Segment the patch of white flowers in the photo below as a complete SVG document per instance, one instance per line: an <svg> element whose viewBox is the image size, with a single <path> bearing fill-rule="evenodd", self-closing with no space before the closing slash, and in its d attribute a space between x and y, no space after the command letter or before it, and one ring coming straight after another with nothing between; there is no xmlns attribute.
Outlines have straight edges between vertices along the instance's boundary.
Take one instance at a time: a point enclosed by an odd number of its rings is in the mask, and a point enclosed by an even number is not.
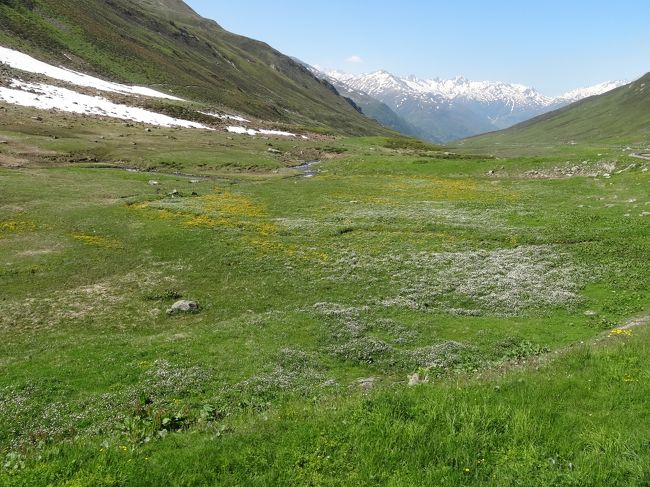
<svg viewBox="0 0 650 487"><path fill-rule="evenodd" d="M388 307L400 307L441 312L458 315L476 315L491 314L505 316L519 315L527 310L558 307L571 308L580 302L579 289L595 273L573 263L569 253L554 245L531 245L510 249L482 250L458 252L425 252L372 256L351 252L341 254L331 267L328 279L361 279L376 280L381 275L390 282L394 293L379 300L378 304Z"/></svg>

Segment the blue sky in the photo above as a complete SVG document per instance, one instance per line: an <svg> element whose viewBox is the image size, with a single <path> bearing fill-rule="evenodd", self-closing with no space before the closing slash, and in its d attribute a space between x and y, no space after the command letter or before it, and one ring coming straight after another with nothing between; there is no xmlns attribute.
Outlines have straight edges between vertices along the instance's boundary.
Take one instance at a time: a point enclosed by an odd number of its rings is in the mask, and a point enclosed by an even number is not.
<svg viewBox="0 0 650 487"><path fill-rule="evenodd" d="M471 79L516 82L536 87L546 95L555 95L576 88L608 80L633 79L650 70L650 0L591 1L579 0L518 1L360 0L299 1L295 0L248 0L244 1L186 0L198 13L215 20L230 31L264 41L281 51L315 65L357 73L385 69L399 75L448 78L461 75Z"/></svg>

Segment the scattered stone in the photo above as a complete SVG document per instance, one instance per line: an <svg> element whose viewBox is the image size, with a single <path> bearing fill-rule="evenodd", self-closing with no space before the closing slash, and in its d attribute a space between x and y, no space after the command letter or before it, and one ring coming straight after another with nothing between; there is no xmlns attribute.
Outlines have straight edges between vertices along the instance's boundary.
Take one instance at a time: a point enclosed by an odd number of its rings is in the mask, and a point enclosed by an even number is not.
<svg viewBox="0 0 650 487"><path fill-rule="evenodd" d="M55 135L52 135L51 138L55 140L59 139L59 137Z"/></svg>
<svg viewBox="0 0 650 487"><path fill-rule="evenodd" d="M180 197L181 196L180 192L176 189L173 189L172 191L168 193L168 196L172 197L172 198L176 197Z"/></svg>
<svg viewBox="0 0 650 487"><path fill-rule="evenodd" d="M282 154L282 152L280 150L270 147L267 150L267 152L274 154Z"/></svg>
<svg viewBox="0 0 650 487"><path fill-rule="evenodd" d="M598 315L599 314L595 311L591 310L588 310L584 312L584 315L588 317L594 317Z"/></svg>
<svg viewBox="0 0 650 487"><path fill-rule="evenodd" d="M196 184L201 182L201 180L197 179L193 179L189 180L189 183L192 184Z"/></svg>
<svg viewBox="0 0 650 487"><path fill-rule="evenodd" d="M199 305L197 302L186 300L181 300L176 302L167 310L167 314L171 315L181 313L193 313L199 311Z"/></svg>
<svg viewBox="0 0 650 487"><path fill-rule="evenodd" d="M153 131L152 130L151 128L147 128L146 127L145 132L149 133Z"/></svg>
<svg viewBox="0 0 650 487"><path fill-rule="evenodd" d="M329 379L321 384L321 387L325 388L326 387L332 387L336 385L337 385L337 381L333 379Z"/></svg>
<svg viewBox="0 0 650 487"><path fill-rule="evenodd" d="M360 387L366 390L370 390L374 387L376 382L376 378L374 377L369 377L367 378L361 378L356 381L356 384Z"/></svg>
<svg viewBox="0 0 650 487"><path fill-rule="evenodd" d="M0 140L0 145L4 144L8 144L8 142L4 140Z"/></svg>
<svg viewBox="0 0 650 487"><path fill-rule="evenodd" d="M408 385L411 386L416 386L422 384L427 383L429 380L428 376L421 374L417 372L413 374L408 376Z"/></svg>
<svg viewBox="0 0 650 487"><path fill-rule="evenodd" d="M493 175L497 172L494 170L489 170L487 173L487 175Z"/></svg>
<svg viewBox="0 0 650 487"><path fill-rule="evenodd" d="M150 186L158 186L160 183L158 181L154 180L149 180L148 183Z"/></svg>
<svg viewBox="0 0 650 487"><path fill-rule="evenodd" d="M36 117L31 117L31 119L37 121L41 121L43 120L42 117L38 116L34 116Z"/></svg>

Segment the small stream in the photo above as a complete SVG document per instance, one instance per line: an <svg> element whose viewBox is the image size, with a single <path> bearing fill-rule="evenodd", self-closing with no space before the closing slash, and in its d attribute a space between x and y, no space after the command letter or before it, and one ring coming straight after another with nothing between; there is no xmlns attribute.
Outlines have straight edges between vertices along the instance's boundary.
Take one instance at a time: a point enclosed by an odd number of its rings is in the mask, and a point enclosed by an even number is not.
<svg viewBox="0 0 650 487"><path fill-rule="evenodd" d="M78 167L84 167L90 169L105 169L120 170L135 173L146 174L154 176L156 175L189 179L198 182L219 179L228 179L227 177L221 176L196 175L178 172L166 172L128 167L119 166L107 164L94 164L92 165L84 165ZM315 165L321 162L320 160L308 160L299 165L290 167L290 169L298 170L302 172L301 176L305 178L310 178L316 176L319 171L313 167Z"/></svg>
<svg viewBox="0 0 650 487"><path fill-rule="evenodd" d="M311 161L306 161L302 164L297 166L293 166L292 168L303 172L303 177L308 178L314 177L318 174L318 170L312 167L316 164L320 163L320 160L309 160Z"/></svg>

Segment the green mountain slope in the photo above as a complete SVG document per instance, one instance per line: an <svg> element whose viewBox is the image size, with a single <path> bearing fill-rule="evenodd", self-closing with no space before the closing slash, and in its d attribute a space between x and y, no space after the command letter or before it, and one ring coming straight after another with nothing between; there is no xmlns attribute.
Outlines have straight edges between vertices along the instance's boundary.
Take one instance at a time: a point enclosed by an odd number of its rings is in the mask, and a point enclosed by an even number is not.
<svg viewBox="0 0 650 487"><path fill-rule="evenodd" d="M227 32L216 23L201 17L181 0L90 0L82 2L71 0L1 0L0 5L0 44L70 68L98 74L115 80L149 85L190 99L209 103L268 120L335 129L350 134L376 134L386 130L359 113L345 100L296 62L261 42Z"/></svg>
<svg viewBox="0 0 650 487"><path fill-rule="evenodd" d="M492 145L580 143L633 143L646 142L650 137L650 72L637 81L604 94L586 99L550 113L535 118L505 130L467 139L457 145L468 147L488 147Z"/></svg>

